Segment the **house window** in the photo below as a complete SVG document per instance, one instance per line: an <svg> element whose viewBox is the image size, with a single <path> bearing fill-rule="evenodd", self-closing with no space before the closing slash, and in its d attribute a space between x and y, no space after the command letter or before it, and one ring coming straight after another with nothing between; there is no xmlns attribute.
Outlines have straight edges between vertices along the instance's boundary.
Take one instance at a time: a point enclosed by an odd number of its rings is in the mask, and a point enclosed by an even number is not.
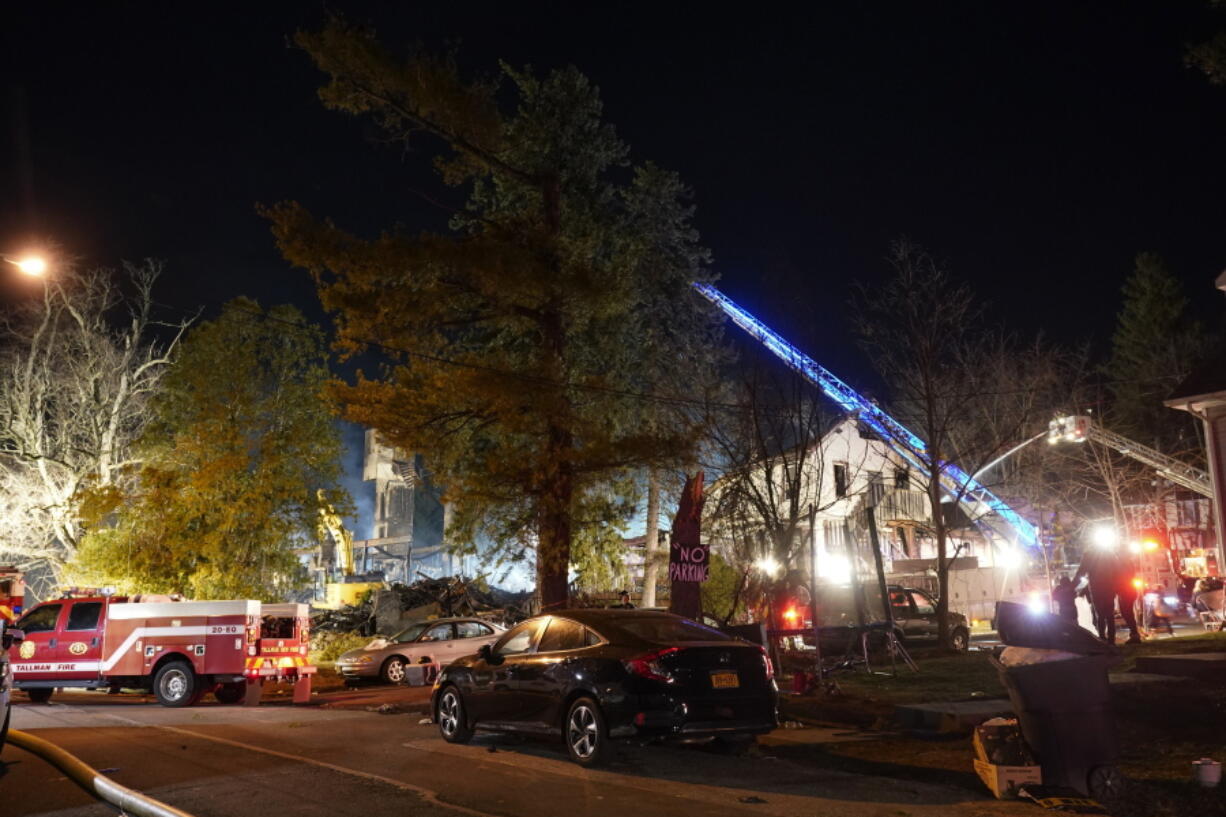
<svg viewBox="0 0 1226 817"><path fill-rule="evenodd" d="M894 479L894 486L896 490L909 490L909 468L895 468Z"/></svg>
<svg viewBox="0 0 1226 817"><path fill-rule="evenodd" d="M1182 527L1192 527L1199 526L1200 522L1199 515L1198 500L1181 500L1175 502L1177 515L1177 524Z"/></svg>
<svg viewBox="0 0 1226 817"><path fill-rule="evenodd" d="M835 492L837 497L843 497L847 495L848 486L847 483L847 465L844 463L835 463L833 466L833 473Z"/></svg>

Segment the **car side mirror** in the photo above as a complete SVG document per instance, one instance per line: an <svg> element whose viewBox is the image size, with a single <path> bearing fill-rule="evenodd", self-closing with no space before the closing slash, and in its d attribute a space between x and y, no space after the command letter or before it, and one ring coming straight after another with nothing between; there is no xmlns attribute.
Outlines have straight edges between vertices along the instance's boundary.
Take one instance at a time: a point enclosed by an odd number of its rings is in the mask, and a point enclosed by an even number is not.
<svg viewBox="0 0 1226 817"><path fill-rule="evenodd" d="M478 656L488 664L494 666L500 665L503 661L502 657L494 653L490 644L483 644L478 651Z"/></svg>
<svg viewBox="0 0 1226 817"><path fill-rule="evenodd" d="M12 630L6 629L0 637L0 649L6 650L15 644L21 643L24 639L24 632L20 630Z"/></svg>

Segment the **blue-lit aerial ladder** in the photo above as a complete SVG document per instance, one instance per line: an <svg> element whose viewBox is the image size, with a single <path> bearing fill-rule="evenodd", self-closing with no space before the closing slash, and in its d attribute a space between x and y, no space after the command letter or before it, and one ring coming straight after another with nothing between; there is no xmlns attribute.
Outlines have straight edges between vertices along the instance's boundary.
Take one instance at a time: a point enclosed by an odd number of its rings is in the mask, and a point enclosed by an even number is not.
<svg viewBox="0 0 1226 817"><path fill-rule="evenodd" d="M694 288L731 318L734 323L758 341L847 412L854 415L912 467L924 473L929 469L926 443L874 404L806 355L710 284L694 283ZM1038 548L1039 540L1036 527L954 463L945 463L941 473L942 488L947 495L958 498L959 503L973 521L988 528L1005 540L1027 548Z"/></svg>

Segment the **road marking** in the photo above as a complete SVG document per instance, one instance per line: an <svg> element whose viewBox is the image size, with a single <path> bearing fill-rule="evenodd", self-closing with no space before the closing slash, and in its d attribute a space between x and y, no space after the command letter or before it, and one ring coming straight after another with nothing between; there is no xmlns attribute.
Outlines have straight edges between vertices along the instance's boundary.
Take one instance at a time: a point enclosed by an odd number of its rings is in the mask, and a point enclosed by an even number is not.
<svg viewBox="0 0 1226 817"><path fill-rule="evenodd" d="M412 792L440 807L479 817L503 817L495 814L448 802L441 799L436 791L399 780L334 764L308 757L266 748L229 739L171 726L148 724L108 713L106 717L125 722L138 727L159 729L174 733L198 738L287 760L299 762L360 778L383 783L399 789Z"/></svg>

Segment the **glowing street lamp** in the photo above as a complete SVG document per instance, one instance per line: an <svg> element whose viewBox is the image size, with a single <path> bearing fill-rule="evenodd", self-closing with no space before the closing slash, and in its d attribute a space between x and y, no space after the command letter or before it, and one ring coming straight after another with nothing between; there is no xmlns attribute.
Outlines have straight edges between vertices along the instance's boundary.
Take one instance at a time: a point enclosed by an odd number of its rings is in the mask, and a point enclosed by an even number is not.
<svg viewBox="0 0 1226 817"><path fill-rule="evenodd" d="M0 258L7 262L12 264L17 267L20 272L31 277L41 277L46 274L48 266L46 260L41 257L33 255L19 257L15 257L4 254L0 254Z"/></svg>
<svg viewBox="0 0 1226 817"><path fill-rule="evenodd" d="M1098 548L1108 550L1113 549L1118 546L1120 539L1119 533L1113 525L1101 523L1092 528L1090 536L1093 545Z"/></svg>
<svg viewBox="0 0 1226 817"><path fill-rule="evenodd" d="M777 560L772 557L765 557L755 561L755 566L764 573L772 577L778 573L780 566Z"/></svg>
<svg viewBox="0 0 1226 817"><path fill-rule="evenodd" d="M1021 549L1017 547L1010 547L999 551L999 561L1000 565L1008 570L1018 570L1025 564L1025 556Z"/></svg>

